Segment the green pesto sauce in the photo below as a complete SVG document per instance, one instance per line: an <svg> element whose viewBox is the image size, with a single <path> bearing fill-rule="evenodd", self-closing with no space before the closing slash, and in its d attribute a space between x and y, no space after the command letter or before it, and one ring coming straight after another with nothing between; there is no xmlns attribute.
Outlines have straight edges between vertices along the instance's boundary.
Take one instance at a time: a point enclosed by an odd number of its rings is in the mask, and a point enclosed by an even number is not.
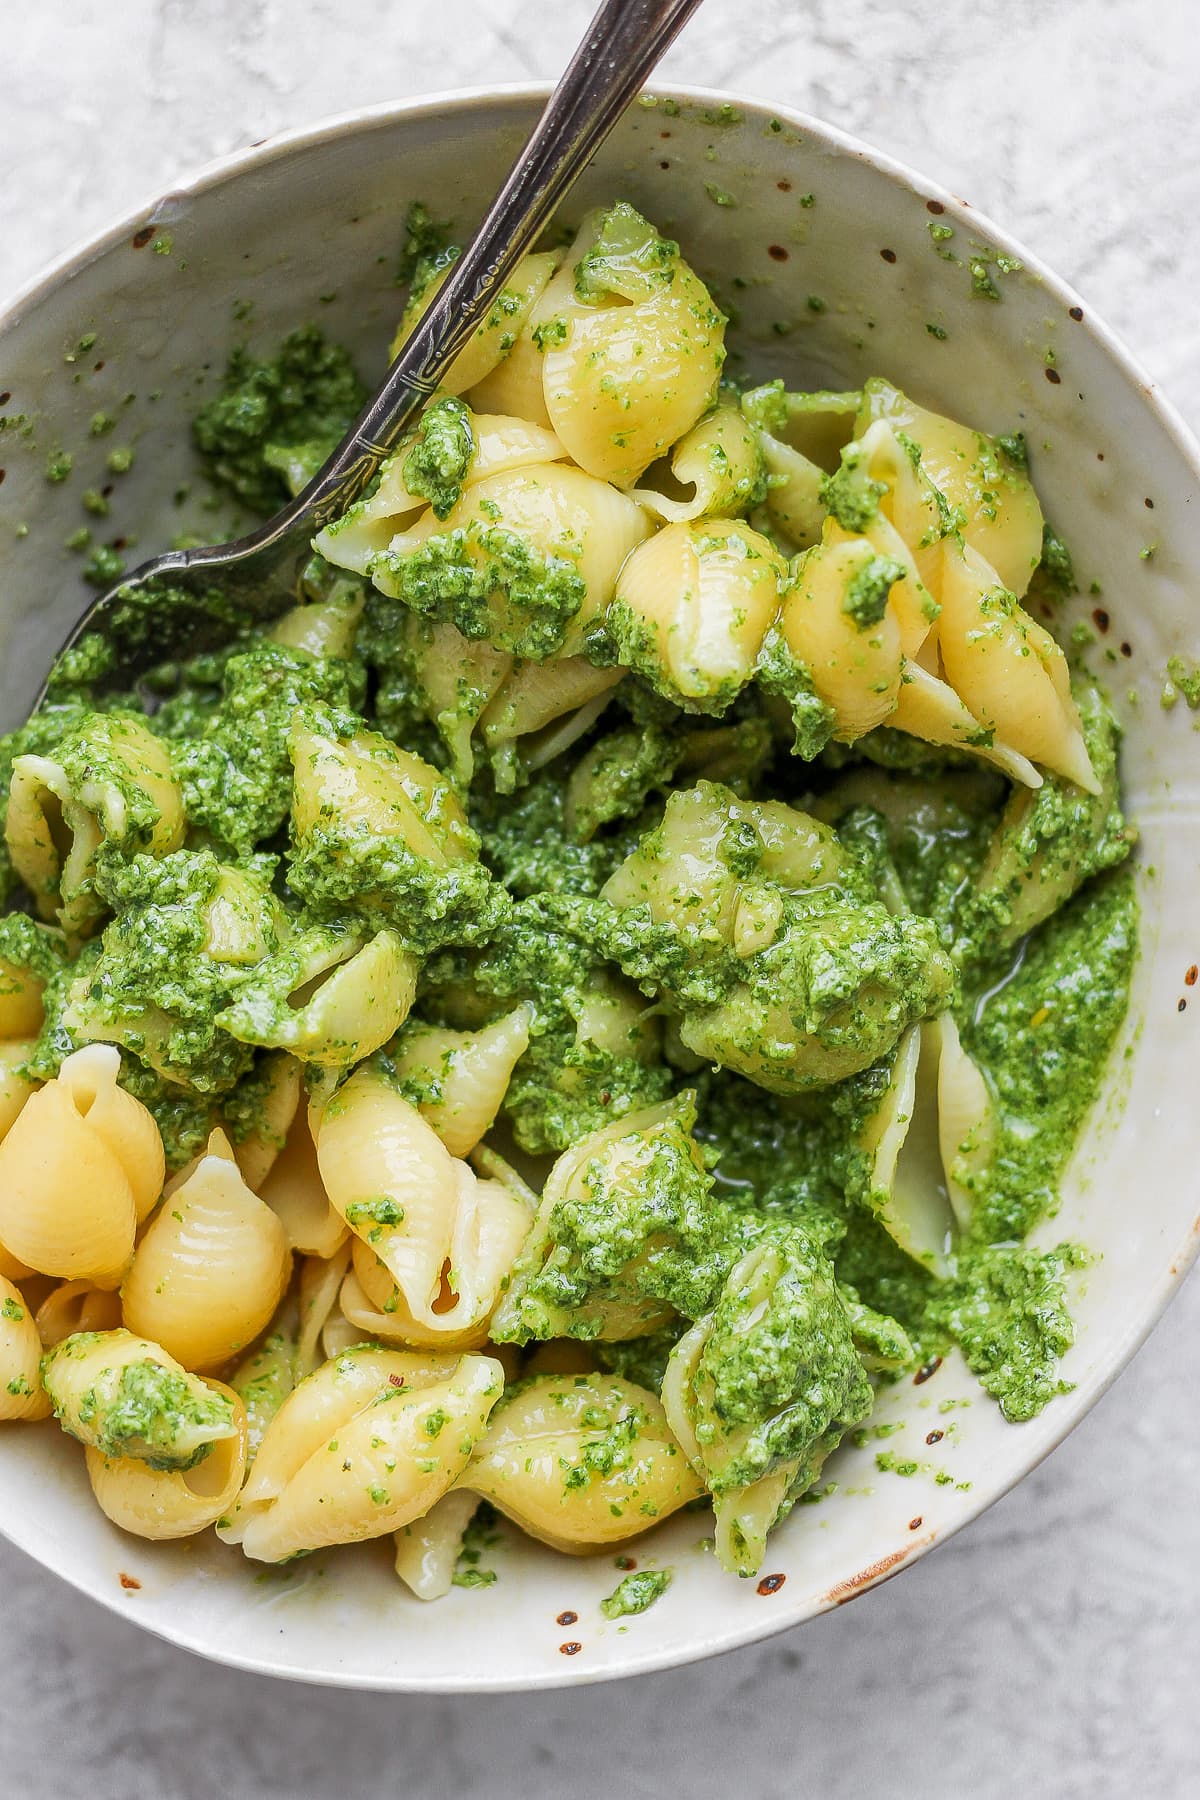
<svg viewBox="0 0 1200 1800"><path fill-rule="evenodd" d="M255 362L243 348L233 351L220 393L197 413L194 423L194 440L214 482L259 514L271 514L305 486L339 442L363 404L366 392L345 349L327 342L316 326L305 326L287 335L273 360Z"/></svg>
<svg viewBox="0 0 1200 1800"><path fill-rule="evenodd" d="M600 1610L604 1617L610 1620L642 1613L659 1600L671 1584L672 1570L639 1570L626 1575L611 1594L600 1603Z"/></svg>

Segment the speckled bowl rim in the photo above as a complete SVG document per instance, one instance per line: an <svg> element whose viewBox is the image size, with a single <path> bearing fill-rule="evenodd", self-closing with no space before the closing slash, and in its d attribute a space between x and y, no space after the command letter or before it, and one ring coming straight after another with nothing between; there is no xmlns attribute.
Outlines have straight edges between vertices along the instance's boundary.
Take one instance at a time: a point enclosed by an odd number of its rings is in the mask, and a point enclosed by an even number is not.
<svg viewBox="0 0 1200 1800"><path fill-rule="evenodd" d="M1087 1388L1062 1397L1055 1404L1053 1429L1014 1473L979 1491L949 1528L862 1572L815 1604L779 1602L749 1625L700 1633L688 1649L632 1651L623 1667L594 1670L566 1667L552 1676L463 1680L366 1677L329 1670L300 1671L196 1639L187 1629L136 1618L114 1597L92 1591L83 1578L47 1563L52 1572L120 1618L180 1648L224 1666L308 1684L377 1692L436 1693L493 1693L582 1686L686 1666L777 1635L861 1595L909 1567L963 1529L1015 1487L1065 1439L1108 1390L1152 1332L1200 1253L1200 1221L1197 1217L1176 1250L1140 1318L1112 1341L1103 1371ZM337 114L314 125L283 131L204 164L191 176L126 212L117 222L66 250L0 306L0 332L98 257L121 244L177 196L195 197L300 149L316 148L350 134L386 127L402 119L442 117L502 100L532 106L547 100L550 83L497 83L445 90L399 102L386 102ZM1026 246L967 201L904 162L800 110L732 91L680 83L656 82L646 92L687 105L731 105L777 118L821 147L869 165L888 180L923 199L940 202L948 221L985 236L998 249L1017 258L1066 309L1083 306L1082 297ZM1200 488L1200 442L1126 344L1087 304L1080 324L1140 391ZM1 1519L0 1536L14 1542Z"/></svg>

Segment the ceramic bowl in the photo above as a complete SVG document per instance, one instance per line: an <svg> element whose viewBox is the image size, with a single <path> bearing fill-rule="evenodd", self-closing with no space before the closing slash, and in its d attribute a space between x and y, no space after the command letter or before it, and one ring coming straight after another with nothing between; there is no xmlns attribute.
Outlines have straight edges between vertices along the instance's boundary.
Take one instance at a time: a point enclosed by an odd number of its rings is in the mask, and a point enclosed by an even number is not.
<svg viewBox="0 0 1200 1800"><path fill-rule="evenodd" d="M499 1580L424 1607L397 1584L381 1544L264 1572L211 1539L158 1548L120 1534L93 1506L79 1450L49 1425L0 1431L0 1530L82 1591L165 1638L231 1665L362 1688L439 1691L535 1687L623 1676L706 1656L801 1622L909 1566L1016 1483L1074 1426L1131 1356L1174 1292L1195 1252L1195 1044L1200 765L1187 707L1159 704L1167 655L1197 649L1194 598L1200 587L1200 467L1195 444L1116 341L1072 291L961 200L826 125L716 93L664 89L632 108L572 196L571 211L623 194L675 236L736 318L733 367L785 376L790 386L852 386L874 371L985 430L1026 432L1045 509L1073 549L1094 632L1094 658L1124 719L1126 796L1139 827L1143 945L1128 1023L1048 1239L1082 1239L1097 1255L1077 1298L1078 1340L1064 1367L1075 1387L1030 1424L1008 1426L956 1360L882 1393L879 1417L898 1426L887 1447L921 1466L910 1479L876 1471L873 1445L838 1453L835 1496L797 1510L770 1544L762 1580L740 1582L717 1569L703 1515L679 1516L634 1549L640 1565L673 1568L670 1591L645 1615L609 1623L598 1607L617 1579L612 1557L570 1560L508 1535L493 1557ZM216 383L234 344L271 347L285 331L312 318L354 350L364 374L381 370L398 311L395 272L406 206L416 197L466 231L530 128L543 95L533 89L461 93L358 114L242 152L182 185L57 264L0 316L0 727L17 722L87 593L66 540L83 522L82 489L114 487L101 534L146 554L181 531L212 528L195 492L187 419ZM105 472L105 453L118 442L136 448L134 470L117 480ZM46 457L63 448L75 458L69 481L48 483ZM111 434L89 435L96 414L116 419ZM927 1434L953 1424L933 1450Z"/></svg>

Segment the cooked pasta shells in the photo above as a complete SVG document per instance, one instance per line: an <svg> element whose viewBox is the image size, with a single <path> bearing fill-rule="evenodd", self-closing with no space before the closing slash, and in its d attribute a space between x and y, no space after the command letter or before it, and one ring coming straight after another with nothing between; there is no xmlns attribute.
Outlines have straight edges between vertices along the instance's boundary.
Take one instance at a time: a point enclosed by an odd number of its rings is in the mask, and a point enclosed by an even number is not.
<svg viewBox="0 0 1200 1800"><path fill-rule="evenodd" d="M703 1487L669 1429L663 1407L654 1395L614 1375L541 1375L522 1385L498 1406L473 1455L461 1485L487 1497L528 1534L567 1554L585 1554L631 1539L703 1493Z"/></svg>
<svg viewBox="0 0 1200 1800"><path fill-rule="evenodd" d="M887 1231L905 1252L942 1279L954 1274L957 1231L969 1225L973 1189L990 1163L996 1136L995 1109L982 1073L963 1048L952 1016L947 1013L910 1028L900 1040L888 1087L860 1133L860 1145L869 1160L869 1200Z"/></svg>
<svg viewBox="0 0 1200 1800"><path fill-rule="evenodd" d="M666 526L629 556L622 568L604 626L616 645L620 661L646 677L665 696L692 710L724 711L751 677L765 635L778 610L788 571L782 558L767 539L739 520L702 519Z"/></svg>
<svg viewBox="0 0 1200 1800"><path fill-rule="evenodd" d="M480 1356L430 1359L361 1347L336 1357L298 1386L272 1419L234 1518L219 1534L256 1560L278 1562L301 1551L387 1535L423 1515L459 1480L503 1387L503 1372L495 1360Z"/></svg>
<svg viewBox="0 0 1200 1800"><path fill-rule="evenodd" d="M545 662L518 661L498 689L482 715L481 724L498 792L509 793L518 786L521 766L531 771L555 758L592 727L625 674L624 669L596 667L583 656L560 656Z"/></svg>
<svg viewBox="0 0 1200 1800"><path fill-rule="evenodd" d="M265 1336L230 1376L230 1385L242 1400L246 1415L248 1465L253 1463L268 1426L300 1377L297 1362L299 1323L299 1302L294 1294L285 1299Z"/></svg>
<svg viewBox="0 0 1200 1800"><path fill-rule="evenodd" d="M484 478L467 489L456 506L440 521L431 510L393 539L388 550L371 565L374 585L428 617L452 623L469 639L486 638L493 647L539 661L561 650L570 655L581 647L585 626L608 604L624 557L652 530L650 518L636 502L605 481L566 463L542 463L511 469Z"/></svg>
<svg viewBox="0 0 1200 1800"><path fill-rule="evenodd" d="M86 936L104 911L90 883L96 854L104 841L161 857L180 846L184 833L183 796L172 772L168 747L141 719L118 713L95 713L60 745L55 756L21 755L14 760L5 832L14 867L34 896L41 918L56 919L71 938Z"/></svg>
<svg viewBox="0 0 1200 1800"><path fill-rule="evenodd" d="M470 1346L482 1342L502 1284L529 1226L529 1214L523 1201L499 1180L480 1180L466 1164L452 1157L427 1121L376 1068L359 1069L324 1111L318 1131L318 1156L323 1180L333 1206L387 1274L376 1276L371 1260L355 1265L369 1297L393 1322L388 1337L414 1344Z"/></svg>
<svg viewBox="0 0 1200 1800"><path fill-rule="evenodd" d="M465 1158L487 1133L497 1115L515 1064L528 1046L532 1007L524 1005L477 1031L459 1031L423 1024L409 1026L397 1044L394 1061L397 1075L452 1156Z"/></svg>
<svg viewBox="0 0 1200 1800"><path fill-rule="evenodd" d="M374 491L314 538L314 547L334 565L369 576L375 558L389 549L396 535L410 529L427 506L426 496L409 491L405 471L415 438L409 437L385 464ZM488 477L533 464L550 464L567 454L552 431L524 417L505 416L498 411L475 411L467 416L474 448L460 484L463 490Z"/></svg>
<svg viewBox="0 0 1200 1800"><path fill-rule="evenodd" d="M216 1444L241 1435L230 1391L187 1371L160 1346L125 1329L102 1332L76 1334L50 1349L42 1360L42 1379L60 1425L71 1435L110 1458L136 1458L161 1469L187 1469L201 1462Z"/></svg>
<svg viewBox="0 0 1200 1800"><path fill-rule="evenodd" d="M36 1312L38 1334L45 1349L51 1349L69 1337L82 1332L103 1332L117 1329L122 1323L120 1296L116 1291L98 1288L88 1280L75 1280L57 1284L43 1299Z"/></svg>
<svg viewBox="0 0 1200 1800"><path fill-rule="evenodd" d="M648 471L645 485L634 490L632 496L651 513L669 523L686 522L706 516L742 514L757 506L767 492L767 468L756 435L735 398L723 396L715 407L678 441L670 455L668 466Z"/></svg>
<svg viewBox="0 0 1200 1800"><path fill-rule="evenodd" d="M764 510L771 528L797 549L807 549L819 540L826 511L821 493L826 474L836 468L840 450L851 435L861 399L860 394L822 391L803 393L785 391L781 379L745 393L741 402L742 412L754 430L768 479Z"/></svg>
<svg viewBox="0 0 1200 1800"><path fill-rule="evenodd" d="M383 929L370 938L341 928L316 926L299 933L240 988L232 1004L217 1016L222 1028L242 1043L285 1049L302 1062L336 1069L346 1067L374 1052L392 1036L407 1016L416 993L417 959L407 952L395 931Z"/></svg>
<svg viewBox="0 0 1200 1800"><path fill-rule="evenodd" d="M1002 586L1021 599L1041 557L1044 517L1026 470L1004 455L994 438L917 405L886 381L874 378L865 384L858 426L865 432L873 421L886 420L892 432L913 446L923 474L933 483L955 515L965 543L995 570Z"/></svg>
<svg viewBox="0 0 1200 1800"><path fill-rule="evenodd" d="M346 1224L332 1208L322 1184L308 1108L302 1106L296 1114L285 1145L259 1190L262 1198L279 1220L292 1249L306 1256L329 1258L339 1249L349 1233Z"/></svg>
<svg viewBox="0 0 1200 1800"><path fill-rule="evenodd" d="M31 1306L11 1280L0 1274L0 1421L40 1419L49 1415L51 1404L42 1384L40 1366L43 1346Z"/></svg>
<svg viewBox="0 0 1200 1800"><path fill-rule="evenodd" d="M353 653L358 625L365 603L365 593L354 584L345 583L350 592L335 594L327 600L300 604L285 614L272 626L268 635L272 642L316 656L348 659Z"/></svg>
<svg viewBox="0 0 1200 1800"><path fill-rule="evenodd" d="M303 1064L287 1053L280 1050L265 1057L250 1079L237 1093L235 1101L252 1100L252 1108L243 1113L238 1108L242 1126L240 1131L230 1131L236 1159L247 1186L254 1192L259 1192L268 1174L283 1151L301 1100L303 1085Z"/></svg>
<svg viewBox="0 0 1200 1800"><path fill-rule="evenodd" d="M465 1531L479 1505L478 1496L463 1489L454 1489L444 1495L427 1513L396 1532L394 1565L397 1575L420 1600L439 1599L450 1591Z"/></svg>
<svg viewBox="0 0 1200 1800"><path fill-rule="evenodd" d="M111 1522L131 1534L154 1541L166 1541L195 1535L226 1515L235 1502L247 1465L248 1443L246 1413L240 1396L223 1384L213 1383L210 1390L229 1399L233 1429L232 1434L214 1443L210 1454L189 1469L163 1469L134 1457L111 1457L90 1446L85 1453L88 1475L96 1501Z"/></svg>
<svg viewBox="0 0 1200 1800"><path fill-rule="evenodd" d="M678 246L663 238L628 203L620 202L605 213L592 215L585 223L563 266L573 274L573 293L562 292L559 312L544 325L543 391L550 422L575 462L590 474L627 486L693 426L714 399L724 355L725 319L701 281L679 255Z"/></svg>
<svg viewBox="0 0 1200 1800"><path fill-rule="evenodd" d="M165 1165L161 1138L152 1116L142 1104L117 1086L120 1055L108 1046L91 1045L66 1058L57 1078L30 1096L0 1145L0 1239L12 1256L45 1274L92 1280L97 1286L116 1288L132 1255L137 1224L147 1215L161 1192Z"/></svg>
<svg viewBox="0 0 1200 1800"><path fill-rule="evenodd" d="M941 590L942 615L938 623L938 645L946 678L987 732L996 734L1035 764L1049 767L1089 792L1099 793L1099 786L1089 760L1064 653L1048 632L1028 615L979 554L968 545L960 552L946 547Z"/></svg>
<svg viewBox="0 0 1200 1800"><path fill-rule="evenodd" d="M948 683L916 663L906 659L902 666L900 691L889 724L929 743L965 751L990 763L1024 786L1040 788L1043 779L1031 761L983 727Z"/></svg>
<svg viewBox="0 0 1200 1800"><path fill-rule="evenodd" d="M185 1182L169 1195L141 1238L121 1291L124 1322L130 1329L157 1342L185 1367L197 1371L215 1370L254 1340L270 1321L286 1289L291 1271L291 1255L284 1229L274 1212L245 1185L224 1133L214 1131L207 1150Z"/></svg>
<svg viewBox="0 0 1200 1800"><path fill-rule="evenodd" d="M492 303L484 319L455 358L442 382L445 392L458 395L482 382L512 351L524 323L561 260L560 252L534 252L523 257ZM447 277L453 263L447 262L410 298L389 352L393 360Z"/></svg>
<svg viewBox="0 0 1200 1800"><path fill-rule="evenodd" d="M891 603L892 590L907 579L901 563L878 555L867 538L851 538L841 543L822 542L803 556L780 617L780 630L791 652L807 669L817 693L835 714L834 736L842 742L852 742L886 720L896 707L901 681L902 643L900 626Z"/></svg>
<svg viewBox="0 0 1200 1800"><path fill-rule="evenodd" d="M339 1310L339 1294L350 1263L351 1243L349 1231L345 1229L345 1237L329 1257L308 1256L302 1261L298 1289L298 1335L295 1359L297 1379L310 1375L329 1354L324 1345L326 1331L336 1320ZM358 1341L362 1341L364 1334L360 1333Z"/></svg>

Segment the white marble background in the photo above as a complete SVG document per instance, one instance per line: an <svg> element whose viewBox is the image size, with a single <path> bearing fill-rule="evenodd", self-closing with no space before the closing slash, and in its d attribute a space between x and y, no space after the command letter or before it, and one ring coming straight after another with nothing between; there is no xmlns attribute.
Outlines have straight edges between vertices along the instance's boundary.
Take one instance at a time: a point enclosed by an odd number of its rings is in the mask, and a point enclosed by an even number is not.
<svg viewBox="0 0 1200 1800"><path fill-rule="evenodd" d="M369 1800L373 1797L610 1800L831 1795L851 1800L1000 1800L1027 1793L1051 1800L1175 1800L1200 1792L1200 1463L1194 1369L1200 1290L1193 1281L1121 1383L1056 1455L970 1531L877 1593L805 1629L699 1668L605 1688L495 1699L393 1699L307 1690L210 1667L137 1633L0 1544L0 1795L99 1800ZM805 107L915 162L1008 225L1083 290L1199 425L1200 6L1184 0L711 0L664 65L673 75ZM0 292L194 163L323 114L441 87L555 74L582 27L588 0L395 0L356 6L325 0L0 0Z"/></svg>

